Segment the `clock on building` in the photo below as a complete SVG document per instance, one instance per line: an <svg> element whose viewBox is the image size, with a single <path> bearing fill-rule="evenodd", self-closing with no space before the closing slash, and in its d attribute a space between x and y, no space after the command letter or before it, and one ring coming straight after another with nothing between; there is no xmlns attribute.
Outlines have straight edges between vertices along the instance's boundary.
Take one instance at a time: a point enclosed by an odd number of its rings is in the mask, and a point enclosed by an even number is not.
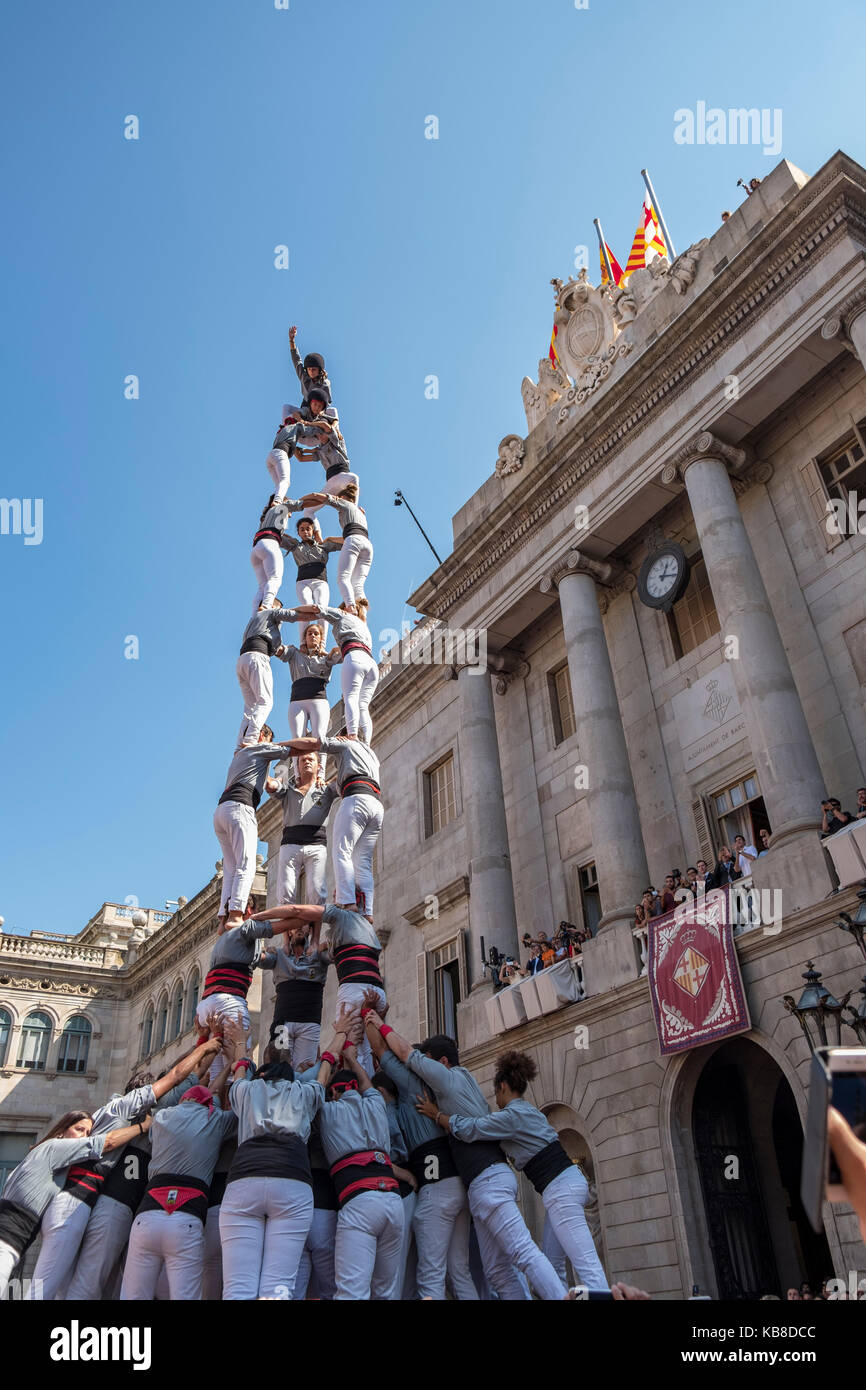
<svg viewBox="0 0 866 1390"><path fill-rule="evenodd" d="M673 542L666 542L650 553L642 565L637 582L639 597L645 605L668 612L684 593L689 581L689 563L681 546Z"/></svg>

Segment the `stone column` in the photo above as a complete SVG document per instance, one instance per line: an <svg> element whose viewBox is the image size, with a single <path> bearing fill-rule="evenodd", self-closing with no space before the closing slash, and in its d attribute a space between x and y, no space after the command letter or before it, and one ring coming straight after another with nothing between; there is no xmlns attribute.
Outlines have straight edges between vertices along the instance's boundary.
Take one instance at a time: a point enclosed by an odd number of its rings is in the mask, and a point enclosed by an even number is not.
<svg viewBox="0 0 866 1390"><path fill-rule="evenodd" d="M614 569L570 550L562 563L541 581L542 592L558 587L576 724L579 756L586 769L588 806L603 915L599 925L600 932L614 923L633 922L634 906L650 881L624 732L595 582L612 583Z"/></svg>
<svg viewBox="0 0 866 1390"><path fill-rule="evenodd" d="M662 474L662 482L672 482L678 471L685 484L719 618L722 642L729 637L738 638L738 653L731 666L760 783L772 825L774 851L801 832L819 827L823 780L793 676L728 472L741 470L748 459L744 451L730 447L706 431L683 447Z"/></svg>
<svg viewBox="0 0 866 1390"><path fill-rule="evenodd" d="M463 805L465 809L469 852L470 914L473 966L472 971L473 989L486 982L481 962L481 937L488 952L493 945L502 953L518 956L518 940L501 769L496 731L491 675L487 667L465 666L458 670L461 727L460 732L461 780Z"/></svg>
<svg viewBox="0 0 866 1390"><path fill-rule="evenodd" d="M821 336L826 340L838 339L857 358L866 371L866 287L862 286L846 297L824 322L821 331Z"/></svg>

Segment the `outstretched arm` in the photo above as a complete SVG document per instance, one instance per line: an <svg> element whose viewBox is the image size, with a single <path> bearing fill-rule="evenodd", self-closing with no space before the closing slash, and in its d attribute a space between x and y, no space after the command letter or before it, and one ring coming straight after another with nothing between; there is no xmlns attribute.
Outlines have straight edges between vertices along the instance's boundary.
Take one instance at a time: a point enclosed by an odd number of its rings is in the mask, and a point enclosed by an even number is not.
<svg viewBox="0 0 866 1390"><path fill-rule="evenodd" d="M355 1044L347 1038L343 1050L344 1059L358 1081L359 1089L362 1095L372 1089L372 1082L366 1071L357 1059Z"/></svg>
<svg viewBox="0 0 866 1390"><path fill-rule="evenodd" d="M212 1038L194 1049L188 1056L182 1059L161 1078L153 1082L152 1088L157 1101L193 1072L201 1074L202 1064L208 1065L220 1048L219 1038Z"/></svg>
<svg viewBox="0 0 866 1390"><path fill-rule="evenodd" d="M401 1062L406 1063L412 1050L411 1044L394 1030L384 1023L380 1015L372 1010L366 1016L365 1021L368 1037L372 1037L371 1029L376 1031L388 1049L394 1053Z"/></svg>
<svg viewBox="0 0 866 1390"><path fill-rule="evenodd" d="M280 906L267 908L250 916L249 921L277 921L294 918L299 922L320 922L325 909L320 905L287 904Z"/></svg>

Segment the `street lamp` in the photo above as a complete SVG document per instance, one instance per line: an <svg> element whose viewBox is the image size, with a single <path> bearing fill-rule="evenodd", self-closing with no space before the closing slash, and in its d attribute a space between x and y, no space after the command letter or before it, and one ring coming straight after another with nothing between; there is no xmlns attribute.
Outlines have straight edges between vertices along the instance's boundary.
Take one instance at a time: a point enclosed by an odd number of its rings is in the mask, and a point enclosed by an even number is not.
<svg viewBox="0 0 866 1390"><path fill-rule="evenodd" d="M863 975L863 985L859 992L862 997L859 1007L855 1010L852 1005L848 1005L846 1011L851 1016L843 1021L856 1033L860 1044L866 1046L866 975Z"/></svg>
<svg viewBox="0 0 866 1390"><path fill-rule="evenodd" d="M853 919L848 913L841 913L837 925L841 929L849 933L855 940L862 954L866 960L866 921L866 885L858 891L859 906Z"/></svg>
<svg viewBox="0 0 866 1390"><path fill-rule="evenodd" d="M398 507L404 504L415 522L415 523L435 557L438 565L442 565L442 561L424 529L401 490L395 490L394 505Z"/></svg>
<svg viewBox="0 0 866 1390"><path fill-rule="evenodd" d="M811 1051L815 1051L816 1046L839 1046L841 1039L842 1010L849 1000L851 991L846 994L840 1003L821 982L821 972L815 970L813 961L808 961L806 970L802 977L807 982L796 1004L791 995L783 996L784 1006L798 1021ZM828 1042L827 1023L829 1019L831 1036ZM817 1040L813 1042L812 1031L817 1034Z"/></svg>

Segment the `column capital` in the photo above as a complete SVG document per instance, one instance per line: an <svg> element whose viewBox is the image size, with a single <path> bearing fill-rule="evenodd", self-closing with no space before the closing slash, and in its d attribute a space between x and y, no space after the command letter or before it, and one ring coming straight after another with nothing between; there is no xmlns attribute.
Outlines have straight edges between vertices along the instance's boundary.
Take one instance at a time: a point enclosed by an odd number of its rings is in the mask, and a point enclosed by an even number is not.
<svg viewBox="0 0 866 1390"><path fill-rule="evenodd" d="M704 459L711 458L720 460L734 476L739 476L750 462L750 455L748 451L725 443L710 431L704 431L680 447L665 465L661 474L661 482L668 486L677 479L683 480L686 471L691 463Z"/></svg>
<svg viewBox="0 0 866 1390"><path fill-rule="evenodd" d="M821 337L827 341L836 340L855 356L859 356L851 338L851 329L855 320L866 311L866 285L861 285L849 294L835 307L824 321L821 328Z"/></svg>
<svg viewBox="0 0 866 1390"><path fill-rule="evenodd" d="M614 563L599 561L584 555L576 548L570 548L543 576L539 585L541 592L550 593L558 588L563 578L571 574L584 574L590 576L598 585L611 586L618 582L624 573L623 567Z"/></svg>

